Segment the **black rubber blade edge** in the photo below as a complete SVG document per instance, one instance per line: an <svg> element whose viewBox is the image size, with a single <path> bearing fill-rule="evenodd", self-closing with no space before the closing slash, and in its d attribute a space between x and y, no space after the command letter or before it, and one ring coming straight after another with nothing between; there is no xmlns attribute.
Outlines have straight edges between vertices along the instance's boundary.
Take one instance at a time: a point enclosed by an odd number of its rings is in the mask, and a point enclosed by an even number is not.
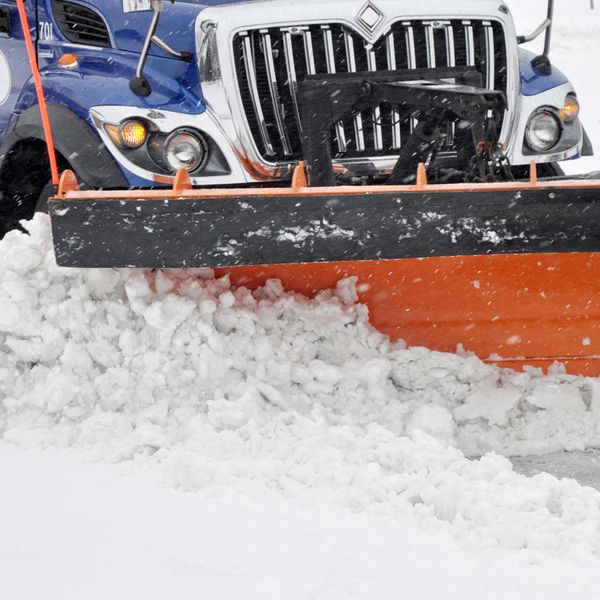
<svg viewBox="0 0 600 600"><path fill-rule="evenodd" d="M281 197L201 197L181 199L79 200L51 200L49 204L57 264L71 267L133 267L156 268L205 267L316 262L357 261L422 257L497 254L600 251L600 189L572 189L505 190L342 194L327 196L290 195Z"/></svg>

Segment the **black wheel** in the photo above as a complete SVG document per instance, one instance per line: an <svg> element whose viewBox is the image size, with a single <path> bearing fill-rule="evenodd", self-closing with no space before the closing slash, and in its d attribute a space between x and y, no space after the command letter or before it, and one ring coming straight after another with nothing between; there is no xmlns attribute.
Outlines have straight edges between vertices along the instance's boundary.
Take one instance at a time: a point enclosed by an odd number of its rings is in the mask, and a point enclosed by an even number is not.
<svg viewBox="0 0 600 600"><path fill-rule="evenodd" d="M53 188L49 178L49 164L45 143L39 140L23 140L14 145L5 156L0 174L0 239L9 231L13 229L25 230L20 222L30 220L36 212L48 212L48 199L53 193ZM61 155L57 154L58 167L60 171L70 167L67 161Z"/></svg>
<svg viewBox="0 0 600 600"><path fill-rule="evenodd" d="M44 186L36 202L34 211L42 213L48 213L48 199L55 195L56 191L54 186L51 180Z"/></svg>
<svg viewBox="0 0 600 600"><path fill-rule="evenodd" d="M36 212L48 213L48 199L55 194L55 188L50 180L36 196L32 192L28 195L21 195L8 192L0 191L0 239L11 230L16 229L26 233L26 230L21 223L21 221L31 219Z"/></svg>
<svg viewBox="0 0 600 600"><path fill-rule="evenodd" d="M36 212L48 212L48 198L53 192L52 187L48 180L50 169L46 145L42 140L28 139L17 143L7 152L2 163L2 169L0 173L0 238L13 229L25 230L20 222L30 220ZM69 163L58 153L57 158L60 171L69 168Z"/></svg>

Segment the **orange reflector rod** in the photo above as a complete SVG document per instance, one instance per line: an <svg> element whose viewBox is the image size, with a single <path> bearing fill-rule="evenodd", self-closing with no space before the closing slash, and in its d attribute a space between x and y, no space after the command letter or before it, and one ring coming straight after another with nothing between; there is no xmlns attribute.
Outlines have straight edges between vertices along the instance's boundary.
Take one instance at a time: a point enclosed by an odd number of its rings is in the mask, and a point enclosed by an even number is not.
<svg viewBox="0 0 600 600"><path fill-rule="evenodd" d="M533 185L537 185L538 181L538 173L537 164L535 160L530 162L530 184Z"/></svg>
<svg viewBox="0 0 600 600"><path fill-rule="evenodd" d="M306 175L305 165L304 161L299 161L299 162L294 169L293 173L292 184L291 186L293 190L297 190L301 188L305 188L308 187L308 181Z"/></svg>
<svg viewBox="0 0 600 600"><path fill-rule="evenodd" d="M64 198L65 194L69 192L79 192L79 186L75 175L72 170L66 169L61 175L57 193L56 198Z"/></svg>
<svg viewBox="0 0 600 600"><path fill-rule="evenodd" d="M426 166L424 163L419 163L418 165L416 177L416 188L425 188L428 184L428 180Z"/></svg>
<svg viewBox="0 0 600 600"><path fill-rule="evenodd" d="M176 174L173 184L173 193L179 193L185 190L191 190L193 186L192 185L188 171L184 169L179 169Z"/></svg>
<svg viewBox="0 0 600 600"><path fill-rule="evenodd" d="M17 6L30 65L32 73L37 97L40 109L41 118L48 152L52 180L53 186L58 186L59 182L59 175L54 143L51 126L44 94L38 65L32 39L25 7L24 0L17 0Z"/></svg>

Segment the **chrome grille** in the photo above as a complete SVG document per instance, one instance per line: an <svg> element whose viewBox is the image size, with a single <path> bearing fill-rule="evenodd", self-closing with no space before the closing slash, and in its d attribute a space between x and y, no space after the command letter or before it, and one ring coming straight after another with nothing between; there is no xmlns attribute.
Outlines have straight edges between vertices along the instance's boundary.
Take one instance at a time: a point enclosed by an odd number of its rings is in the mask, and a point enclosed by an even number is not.
<svg viewBox="0 0 600 600"><path fill-rule="evenodd" d="M372 45L358 33L340 23L255 29L238 32L234 37L233 46L239 89L249 128L259 152L266 162L289 162L300 158L301 151L298 114L297 82L307 75L318 74L463 66L471 66L481 73L484 84L488 89L507 91L507 54L503 28L500 22L481 20L429 20L425 21L401 21L394 24L388 33ZM381 157L395 155L416 125L413 118L401 119L398 107L383 104L372 110L357 113L335 126L332 132L333 146L336 158ZM449 124L446 151L454 150L453 126Z"/></svg>

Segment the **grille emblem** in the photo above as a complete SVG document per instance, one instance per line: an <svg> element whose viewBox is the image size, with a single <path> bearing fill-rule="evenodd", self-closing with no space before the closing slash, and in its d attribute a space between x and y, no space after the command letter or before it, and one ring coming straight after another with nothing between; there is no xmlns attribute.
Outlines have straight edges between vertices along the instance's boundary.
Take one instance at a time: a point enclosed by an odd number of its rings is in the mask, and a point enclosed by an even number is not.
<svg viewBox="0 0 600 600"><path fill-rule="evenodd" d="M383 19L384 15L370 0L361 10L355 19L370 32L373 32Z"/></svg>

